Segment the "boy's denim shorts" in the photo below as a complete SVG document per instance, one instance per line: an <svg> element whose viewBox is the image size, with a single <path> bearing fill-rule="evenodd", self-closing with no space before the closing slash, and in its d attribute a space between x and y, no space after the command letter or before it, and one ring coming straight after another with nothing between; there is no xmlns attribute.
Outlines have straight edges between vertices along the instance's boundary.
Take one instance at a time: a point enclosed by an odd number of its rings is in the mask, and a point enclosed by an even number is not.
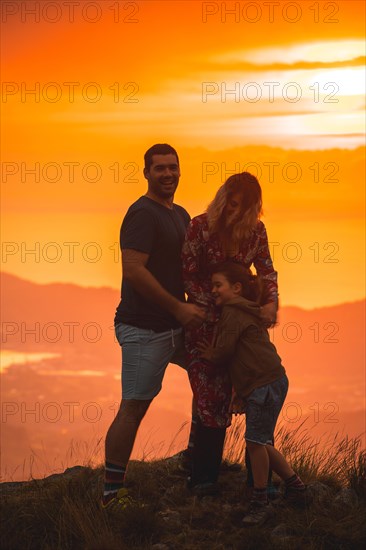
<svg viewBox="0 0 366 550"><path fill-rule="evenodd" d="M267 385L257 388L248 396L246 406L246 423L245 440L263 445L272 444L276 423L286 397L288 389L288 379L285 373L281 378Z"/></svg>
<svg viewBox="0 0 366 550"><path fill-rule="evenodd" d="M166 367L171 362L185 368L185 355L183 333L182 328L157 333L149 329L144 329L121 323L116 325L115 330L117 339L122 348L122 399L151 400L160 392Z"/></svg>

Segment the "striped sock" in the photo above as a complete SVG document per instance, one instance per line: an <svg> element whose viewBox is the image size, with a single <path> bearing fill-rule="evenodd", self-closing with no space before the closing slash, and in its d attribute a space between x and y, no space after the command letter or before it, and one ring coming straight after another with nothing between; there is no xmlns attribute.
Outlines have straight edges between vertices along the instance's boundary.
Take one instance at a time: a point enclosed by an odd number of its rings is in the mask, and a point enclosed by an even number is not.
<svg viewBox="0 0 366 550"><path fill-rule="evenodd" d="M305 491L306 488L304 484L297 474L295 474L289 478L286 481L285 479L286 489L290 489L292 491L297 491L302 492L300 491Z"/></svg>
<svg viewBox="0 0 366 550"><path fill-rule="evenodd" d="M267 487L263 488L258 488L254 487L252 496L251 501L256 503L263 504L268 504L268 502Z"/></svg>
<svg viewBox="0 0 366 550"><path fill-rule="evenodd" d="M126 466L122 466L114 464L110 462L105 462L105 477L103 499L103 504L107 504L110 500L116 496L119 489L123 487L126 470Z"/></svg>

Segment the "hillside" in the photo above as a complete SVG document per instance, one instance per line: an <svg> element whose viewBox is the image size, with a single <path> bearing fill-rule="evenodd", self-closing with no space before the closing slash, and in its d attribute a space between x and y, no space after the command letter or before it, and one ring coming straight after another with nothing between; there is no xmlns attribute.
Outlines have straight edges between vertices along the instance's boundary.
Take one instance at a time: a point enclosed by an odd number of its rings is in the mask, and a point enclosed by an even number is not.
<svg viewBox="0 0 366 550"><path fill-rule="evenodd" d="M279 491L279 499L272 501L270 517L263 526L245 527L241 522L250 498L246 483L246 471L223 469L220 476L221 493L217 497L205 496L201 498L194 495L186 488L186 474L181 471L176 457L148 462L131 461L126 483L132 502L126 508L113 512L104 511L99 505L103 479L103 470L77 466L61 474L25 483L0 483L2 507L2 550L76 550L82 548L86 550L251 550L279 549L298 550L363 549L366 541L364 518L366 510L365 493L365 455L359 452L357 441L337 439L332 453L325 455L310 443L305 447L295 444L292 432L278 436L278 441L282 440L287 456L307 484L308 503L306 509L297 509L290 506L281 498L283 487L275 476L274 482Z"/></svg>

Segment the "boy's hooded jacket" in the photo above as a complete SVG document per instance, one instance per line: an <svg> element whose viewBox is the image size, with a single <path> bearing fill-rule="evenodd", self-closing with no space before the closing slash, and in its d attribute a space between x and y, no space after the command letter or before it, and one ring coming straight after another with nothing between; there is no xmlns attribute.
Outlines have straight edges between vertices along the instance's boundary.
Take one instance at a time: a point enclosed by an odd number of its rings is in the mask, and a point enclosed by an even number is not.
<svg viewBox="0 0 366 550"><path fill-rule="evenodd" d="M268 333L262 322L259 305L242 297L237 297L224 304L217 330L217 334L214 347L210 349L210 360L227 368L229 365L230 375L236 393L241 397L247 397L254 389L273 382L281 377L285 371L275 347L270 341Z"/></svg>

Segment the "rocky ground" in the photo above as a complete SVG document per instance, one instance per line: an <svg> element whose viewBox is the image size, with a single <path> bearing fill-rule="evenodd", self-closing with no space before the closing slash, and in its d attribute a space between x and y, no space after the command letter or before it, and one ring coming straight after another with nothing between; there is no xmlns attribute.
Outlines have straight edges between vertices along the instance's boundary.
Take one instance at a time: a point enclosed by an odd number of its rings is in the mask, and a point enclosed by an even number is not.
<svg viewBox="0 0 366 550"><path fill-rule="evenodd" d="M133 500L131 505L119 512L108 513L100 507L99 503L103 480L102 468L96 469L78 466L40 480L0 484L2 507L2 550L18 549L27 550L63 550L74 549L97 550L151 549L160 550L231 550L272 548L285 549L363 549L366 543L365 528L366 510L364 486L340 484L333 478L322 477L308 481L309 505L304 509L298 510L286 507L280 498L272 503L271 516L263 526L246 528L241 522L248 504L248 492L245 481L245 471L237 467L223 469L220 480L221 495L196 497L186 488L186 475L181 469L180 460L173 458L152 462L131 462L128 473L128 488Z"/></svg>

